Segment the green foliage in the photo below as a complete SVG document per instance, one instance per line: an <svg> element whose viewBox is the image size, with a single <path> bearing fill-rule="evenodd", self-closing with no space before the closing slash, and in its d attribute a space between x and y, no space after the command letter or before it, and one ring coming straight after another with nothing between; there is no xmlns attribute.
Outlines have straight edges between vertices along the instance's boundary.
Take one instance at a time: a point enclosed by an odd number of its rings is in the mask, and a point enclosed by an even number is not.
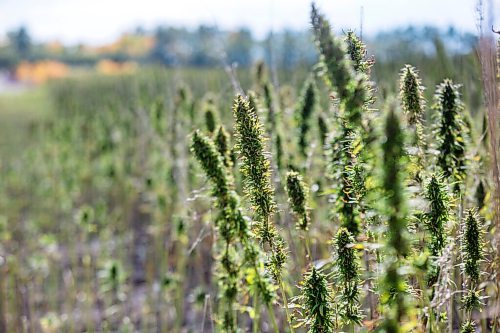
<svg viewBox="0 0 500 333"><path fill-rule="evenodd" d="M341 121L339 132L333 138L328 149L330 174L330 178L336 181L336 191L337 193L334 207L334 211L340 220L340 224L346 228L355 235L358 235L360 231L359 226L359 220L356 196L354 190L354 186L357 181L354 174L355 158L353 151L354 147L355 135L353 129L352 131L345 121Z"/></svg>
<svg viewBox="0 0 500 333"><path fill-rule="evenodd" d="M297 227L302 230L307 230L310 220L308 204L308 193L306 185L303 180L302 176L298 173L294 171L289 171L286 176L286 188L288 193L289 201L291 207L297 218Z"/></svg>
<svg viewBox="0 0 500 333"><path fill-rule="evenodd" d="M272 252L265 264L271 276L278 285L282 282L283 270L284 267L288 258L287 246L285 241L278 233L275 228L270 228L268 236L270 245Z"/></svg>
<svg viewBox="0 0 500 333"><path fill-rule="evenodd" d="M225 243L224 250L219 259L223 271L219 273L219 284L221 289L220 293L225 305L223 309L221 324L223 332L235 332L237 323L234 314L236 309L235 304L238 292L238 286L240 277L239 264L236 252L232 244L237 236L242 233L245 234L246 223L238 209L237 203L237 199L230 188L231 184L229 179L221 157L212 141L198 131L195 131L192 137L191 148L196 158L200 163L207 176L213 184L212 189L212 194L217 200L217 205L221 210L220 214L217 219L217 225L220 234Z"/></svg>
<svg viewBox="0 0 500 333"><path fill-rule="evenodd" d="M403 263L403 257L408 254L409 246L407 227L406 198L403 186L404 174L404 165L403 161L404 151L404 138L399 118L392 107L386 115L384 137L382 144L383 157L382 161L383 175L382 187L385 195L385 208L387 216L386 253L388 262L386 266L382 285L381 300L383 304L388 304L389 308L385 310L385 317L382 326L386 332L402 332L401 326L407 315L408 306L407 297L407 287L404 275L400 270Z"/></svg>
<svg viewBox="0 0 500 333"><path fill-rule="evenodd" d="M228 206L228 201L230 193L228 175L225 170L221 155L218 153L217 149L211 140L198 131L195 131L192 137L191 149L197 159L200 163L205 173L214 185L212 188L212 195L218 199L218 206L221 208Z"/></svg>
<svg viewBox="0 0 500 333"><path fill-rule="evenodd" d="M354 128L360 127L363 114L369 104L373 102L372 90L371 86L367 81L366 77L362 76L358 76L349 83L348 89L349 93L348 97L344 100L343 105L344 117L348 124Z"/></svg>
<svg viewBox="0 0 500 333"><path fill-rule="evenodd" d="M344 40L347 46L347 51L353 64L354 70L359 73L368 74L373 63L365 58L367 53L366 49L366 45L357 37L354 31L348 29L346 36Z"/></svg>
<svg viewBox="0 0 500 333"><path fill-rule="evenodd" d="M466 294L462 297L462 301L463 307L465 310L469 312L476 309L480 309L483 304L481 300L481 296L480 291L476 290L468 290Z"/></svg>
<svg viewBox="0 0 500 333"><path fill-rule="evenodd" d="M220 155L222 157L224 164L227 168L231 168L233 164L231 157L230 143L229 140L230 140L229 135L222 125L218 127L218 128L214 138L214 142Z"/></svg>
<svg viewBox="0 0 500 333"><path fill-rule="evenodd" d="M261 235L264 241L270 241L269 221L276 208L274 197L274 189L271 184L270 177L270 163L264 153L264 133L255 108L250 106L249 102L239 94L234 101L233 112L235 119L235 130L237 142L236 147L242 160L241 169L244 179L245 192L252 204L252 207L256 213L256 218L261 224Z"/></svg>
<svg viewBox="0 0 500 333"><path fill-rule="evenodd" d="M355 244L355 239L346 227L340 227L336 235L334 241L337 252L337 257L335 262L340 288L340 314L346 324L354 324L361 325L361 321L363 317L359 302L360 266L358 257L356 253Z"/></svg>
<svg viewBox="0 0 500 333"><path fill-rule="evenodd" d="M322 146L324 147L325 145L329 130L325 119L323 114L320 114L318 117L318 123L319 137L321 145Z"/></svg>
<svg viewBox="0 0 500 333"><path fill-rule="evenodd" d="M467 320L469 321L464 322L460 328L460 333L475 333L476 331L475 326L475 322L473 321Z"/></svg>
<svg viewBox="0 0 500 333"><path fill-rule="evenodd" d="M314 81L311 76L304 84L301 94L299 105L297 111L297 117L299 125L299 145L302 155L307 156L307 152L308 144L307 135L309 131L310 125L310 119L312 115L317 104L317 89Z"/></svg>
<svg viewBox="0 0 500 333"><path fill-rule="evenodd" d="M465 139L463 134L465 131L461 115L463 107L458 90L459 86L454 84L451 80L446 79L438 86L436 91L434 108L440 113L439 122L439 126L436 132L438 143L438 164L446 177L450 177L457 182L463 182L466 174L465 165L466 165L465 154ZM455 190L459 188L457 183Z"/></svg>
<svg viewBox="0 0 500 333"><path fill-rule="evenodd" d="M406 200L403 186L404 174L405 170L403 162L404 150L404 136L401 127L399 118L391 107L388 113L385 122L385 136L382 144L383 156L383 187L386 197L386 207L388 219L388 248L397 256L405 256L408 252L408 245L406 225Z"/></svg>
<svg viewBox="0 0 500 333"><path fill-rule="evenodd" d="M345 282L350 283L348 282L356 281L359 277L359 264L357 258L356 251L354 247L356 242L354 237L347 228L341 227L338 231L335 237L335 244L337 251L337 255L336 264L339 274L340 280L345 283Z"/></svg>
<svg viewBox="0 0 500 333"><path fill-rule="evenodd" d="M446 237L445 228L446 224L450 222L449 208L450 206L450 200L448 192L442 176L433 174L426 188L425 198L429 201L429 212L425 215L426 221L426 225L430 233L431 237L429 248L433 256L439 256L446 244Z"/></svg>
<svg viewBox="0 0 500 333"><path fill-rule="evenodd" d="M412 65L407 65L401 70L400 81L400 96L402 107L407 117L409 125L415 125L422 122L425 110L425 100L423 95L424 87L423 87L417 71Z"/></svg>
<svg viewBox="0 0 500 333"><path fill-rule="evenodd" d="M472 282L477 283L480 277L480 264L484 254L484 243L482 226L476 209L469 209L466 213L463 223L462 246L462 255L464 263L464 272L466 275Z"/></svg>
<svg viewBox="0 0 500 333"><path fill-rule="evenodd" d="M325 72L325 77L329 85L337 91L339 99L344 100L350 96L349 86L353 77L353 73L350 67L344 43L337 37L333 36L330 25L323 15L319 13L315 5L312 4L311 19L314 34L317 46L320 52L321 62L324 67Z"/></svg>
<svg viewBox="0 0 500 333"><path fill-rule="evenodd" d="M205 122L207 130L210 133L214 133L215 131L216 125L216 121L214 111L214 109L210 107L207 107L205 111Z"/></svg>
<svg viewBox="0 0 500 333"><path fill-rule="evenodd" d="M446 244L446 236L445 227L450 221L449 206L450 208L450 200L446 185L441 175L433 174L429 182L426 186L425 198L429 201L429 211L424 215L425 225L430 234L430 239L427 245L431 254L434 258L431 264L430 270L428 274L428 279L429 285L434 284L437 280L439 273L439 267L435 261L442 253L442 251Z"/></svg>
<svg viewBox="0 0 500 333"><path fill-rule="evenodd" d="M471 315L473 310L478 309L482 306L480 291L478 288L481 272L480 266L481 262L484 257L484 242L482 225L476 209L473 208L466 211L463 223L462 238L462 249L463 271L466 278L464 285L467 290L466 294L462 298L462 306L466 311L467 317L462 326L460 332L475 332L475 322L471 320Z"/></svg>
<svg viewBox="0 0 500 333"><path fill-rule="evenodd" d="M312 268L305 273L300 285L301 295L296 300L301 306L303 318L300 323L308 328L308 333L333 333L335 328L334 317L334 312L330 287L324 274L313 266Z"/></svg>

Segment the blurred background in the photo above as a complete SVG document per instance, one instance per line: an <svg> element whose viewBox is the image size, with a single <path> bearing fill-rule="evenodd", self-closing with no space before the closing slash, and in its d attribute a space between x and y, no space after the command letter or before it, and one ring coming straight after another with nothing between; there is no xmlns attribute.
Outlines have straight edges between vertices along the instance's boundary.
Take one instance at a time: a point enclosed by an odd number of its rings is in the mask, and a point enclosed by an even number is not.
<svg viewBox="0 0 500 333"><path fill-rule="evenodd" d="M29 119L42 116L47 103L42 86L51 79L93 74L112 75L137 72L148 66L160 66L171 69L212 69L222 71L227 65L243 69L248 68L258 60L264 60L271 70L274 85L289 80L299 67L308 70L317 60L317 53L312 40L307 12L311 9L309 1L301 0L214 1L206 2L195 0L175 1L145 0L137 3L119 1L77 0L1 0L0 5L0 97L1 117L16 118L1 120L2 124L18 125L19 117ZM368 44L368 53L376 58L374 77L378 82L382 77L395 76L404 63L412 63L426 73L428 87L439 83L431 78L453 77L465 83L477 77L477 67L473 55L481 21L494 24L493 17L480 17L477 7L479 3L492 9L487 13L494 13L500 7L497 0L476 1L472 0L414 1L364 0L348 1L321 0L316 2L331 20L334 28L339 33L352 29ZM2 147L11 145L18 135L0 134ZM465 89L471 96L469 100L475 108L478 102L477 88ZM390 90L395 87L382 86Z"/></svg>

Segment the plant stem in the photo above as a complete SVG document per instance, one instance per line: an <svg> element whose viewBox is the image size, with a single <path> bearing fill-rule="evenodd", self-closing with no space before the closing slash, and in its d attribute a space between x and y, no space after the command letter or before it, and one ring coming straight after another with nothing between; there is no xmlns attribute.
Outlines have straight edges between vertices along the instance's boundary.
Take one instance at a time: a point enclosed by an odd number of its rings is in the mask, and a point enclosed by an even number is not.
<svg viewBox="0 0 500 333"><path fill-rule="evenodd" d="M276 322L276 320L273 307L272 308L272 304L268 304L269 317L270 319L275 333L279 333L280 332L278 326Z"/></svg>
<svg viewBox="0 0 500 333"><path fill-rule="evenodd" d="M306 232L304 232L305 243L306 255L307 258L309 263L313 262L312 261L311 250L310 252L309 238Z"/></svg>
<svg viewBox="0 0 500 333"><path fill-rule="evenodd" d="M282 280L280 283L280 288L286 313L287 321L289 325L291 333L295 333L289 312L287 299L284 287L284 284Z"/></svg>
<svg viewBox="0 0 500 333"><path fill-rule="evenodd" d="M253 327L253 331L254 333L258 333L259 326L260 310L260 306L258 298L258 291L259 290L255 289L254 294L254 300L253 298L254 305L253 303L254 311L254 316L252 325Z"/></svg>

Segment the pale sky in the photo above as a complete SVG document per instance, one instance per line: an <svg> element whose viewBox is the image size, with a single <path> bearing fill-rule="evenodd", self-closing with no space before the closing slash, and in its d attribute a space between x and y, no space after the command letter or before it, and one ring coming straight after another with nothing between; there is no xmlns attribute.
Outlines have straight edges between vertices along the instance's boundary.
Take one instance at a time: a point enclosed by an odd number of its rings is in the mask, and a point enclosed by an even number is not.
<svg viewBox="0 0 500 333"><path fill-rule="evenodd" d="M26 25L36 40L57 40L75 44L81 42L95 44L105 43L113 40L124 31L130 31L140 24L147 29L159 24L194 27L202 23L216 25L222 29L229 29L245 26L250 27L257 37L262 37L271 29L280 30L286 27L296 29L306 29L309 25L310 0L142 0L138 1L120 0L0 0L0 37L12 29L21 25ZM328 16L335 30L350 28L359 29L361 6L364 14L363 33L370 34L396 27L405 27L411 24L418 25L428 24L443 28L453 25L460 31L476 32L476 0L316 0L317 6ZM486 3L491 2L498 17L500 13L500 0L482 0Z"/></svg>

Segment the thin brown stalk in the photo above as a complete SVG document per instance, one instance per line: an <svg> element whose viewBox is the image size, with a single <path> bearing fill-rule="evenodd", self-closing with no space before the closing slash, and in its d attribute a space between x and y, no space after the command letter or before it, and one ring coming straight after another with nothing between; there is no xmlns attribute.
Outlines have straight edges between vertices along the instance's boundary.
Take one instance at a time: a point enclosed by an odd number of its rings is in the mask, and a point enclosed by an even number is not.
<svg viewBox="0 0 500 333"><path fill-rule="evenodd" d="M496 244L496 253L494 259L497 267L500 266L500 227L500 175L498 155L498 122L500 119L499 115L498 86L497 80L500 75L498 68L499 55L500 41L497 41L497 48L495 51L495 41L492 35L481 35L479 42L478 51L479 58L482 70L482 77L488 125L491 163L491 171L493 178L494 192L492 196L492 202L494 215L493 222L496 231L494 236L494 240ZM492 305L493 322L497 324L498 318L498 311L495 310L500 308L500 294L498 292ZM500 289L500 282L496 281L498 291Z"/></svg>

